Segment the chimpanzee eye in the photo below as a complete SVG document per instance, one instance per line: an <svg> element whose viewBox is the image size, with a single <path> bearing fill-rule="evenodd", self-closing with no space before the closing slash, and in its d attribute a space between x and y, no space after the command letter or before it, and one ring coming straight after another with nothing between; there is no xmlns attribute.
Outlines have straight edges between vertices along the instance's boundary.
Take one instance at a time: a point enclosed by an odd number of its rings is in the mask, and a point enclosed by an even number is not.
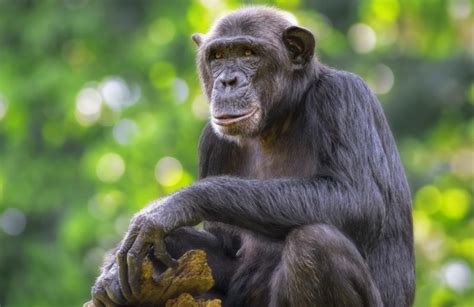
<svg viewBox="0 0 474 307"><path fill-rule="evenodd" d="M214 54L214 58L217 59L218 59L222 58L223 54L222 56L222 52L218 51L217 50Z"/></svg>
<svg viewBox="0 0 474 307"><path fill-rule="evenodd" d="M254 53L249 49L246 49L244 52L245 56L250 56Z"/></svg>

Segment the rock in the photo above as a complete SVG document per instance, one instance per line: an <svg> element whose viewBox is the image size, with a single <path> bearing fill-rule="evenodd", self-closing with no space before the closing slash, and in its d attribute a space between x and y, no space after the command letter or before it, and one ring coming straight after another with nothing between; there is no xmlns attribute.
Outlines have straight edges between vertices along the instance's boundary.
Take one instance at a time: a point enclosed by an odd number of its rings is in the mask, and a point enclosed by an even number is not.
<svg viewBox="0 0 474 307"><path fill-rule="evenodd" d="M142 281L142 292L139 302L135 302L132 306L142 306L191 307L220 307L222 302L218 299L208 300L196 299L192 296L204 293L211 289L214 284L211 270L207 263L207 256L205 252L201 250L190 250L178 259L178 266L175 268L168 268L161 274L158 281L154 278L155 270L153 264L148 258L143 262ZM82 307L94 307L93 302L87 302Z"/></svg>
<svg viewBox="0 0 474 307"><path fill-rule="evenodd" d="M174 299L169 299L166 303L165 307L221 307L221 301L218 299L209 300L197 299L193 298L190 294L186 293L182 293L178 298Z"/></svg>

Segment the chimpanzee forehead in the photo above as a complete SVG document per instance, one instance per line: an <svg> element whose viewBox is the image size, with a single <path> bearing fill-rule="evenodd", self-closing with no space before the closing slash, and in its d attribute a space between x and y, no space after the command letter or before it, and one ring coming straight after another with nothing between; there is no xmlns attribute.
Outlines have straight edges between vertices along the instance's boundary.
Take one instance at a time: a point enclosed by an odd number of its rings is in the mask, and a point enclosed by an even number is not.
<svg viewBox="0 0 474 307"><path fill-rule="evenodd" d="M289 26L296 24L294 17L293 17L287 13L272 8L264 7L251 7L235 11L225 16L217 21L209 34L214 37L225 37L240 36L244 35L263 38L271 38L275 36L280 37L283 30Z"/></svg>

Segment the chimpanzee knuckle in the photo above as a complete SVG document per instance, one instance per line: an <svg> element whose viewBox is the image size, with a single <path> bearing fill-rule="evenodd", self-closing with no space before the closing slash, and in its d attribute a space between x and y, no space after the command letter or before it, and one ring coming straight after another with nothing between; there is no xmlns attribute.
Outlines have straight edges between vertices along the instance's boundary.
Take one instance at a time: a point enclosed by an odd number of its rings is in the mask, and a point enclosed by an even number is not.
<svg viewBox="0 0 474 307"><path fill-rule="evenodd" d="M118 264L119 263L115 262L113 264L107 272L107 275L113 276L115 279L118 275Z"/></svg>
<svg viewBox="0 0 474 307"><path fill-rule="evenodd" d="M127 259L127 257L128 251L125 249L120 249L117 253L116 258L119 263L122 262Z"/></svg>
<svg viewBox="0 0 474 307"><path fill-rule="evenodd" d="M135 229L141 225L143 220L143 214L139 212L140 213L135 214L132 218L130 222L130 226L129 229L133 231L133 229Z"/></svg>
<svg viewBox="0 0 474 307"><path fill-rule="evenodd" d="M101 284L103 285L107 285L109 284L117 278L115 272L111 272L109 271L101 277Z"/></svg>
<svg viewBox="0 0 474 307"><path fill-rule="evenodd" d="M153 214L149 213L141 215L139 219L137 220L136 229L141 232L142 231L148 232L153 230L160 226L156 223L156 219L157 220Z"/></svg>
<svg viewBox="0 0 474 307"><path fill-rule="evenodd" d="M146 233L147 234L155 233L161 229L162 227L161 225L153 215L149 214L150 215L145 216L141 219L140 230L141 231Z"/></svg>
<svg viewBox="0 0 474 307"><path fill-rule="evenodd" d="M116 279L107 284L106 289L108 292L113 293L120 293L121 291L119 282Z"/></svg>
<svg viewBox="0 0 474 307"><path fill-rule="evenodd" d="M151 236L155 237L160 235L162 229L161 225L150 221L146 226L144 230L145 230L149 237Z"/></svg>
<svg viewBox="0 0 474 307"><path fill-rule="evenodd" d="M142 213L140 213L135 216L135 224L137 225L141 225L144 221L146 217L146 215Z"/></svg>
<svg viewBox="0 0 474 307"><path fill-rule="evenodd" d="M145 225L154 225L154 224L156 220L155 215L152 213L148 213L144 215L143 214L142 223Z"/></svg>
<svg viewBox="0 0 474 307"><path fill-rule="evenodd" d="M132 263L136 262L138 255L133 251L129 251L127 254L127 261L128 263Z"/></svg>
<svg viewBox="0 0 474 307"><path fill-rule="evenodd" d="M104 289L102 279L99 279L93 287L92 286L91 293L92 297L95 298L93 297L100 298L107 294L106 293L105 288Z"/></svg>
<svg viewBox="0 0 474 307"><path fill-rule="evenodd" d="M145 223L143 224L149 223L152 219L153 221L154 211L145 211L141 213L140 218L141 223Z"/></svg>
<svg viewBox="0 0 474 307"><path fill-rule="evenodd" d="M96 298L93 298L93 306L98 307L106 306L102 303L102 301Z"/></svg>
<svg viewBox="0 0 474 307"><path fill-rule="evenodd" d="M119 283L114 281L114 282L109 283L106 287L106 292L108 296L114 303L118 304L122 304L126 303L120 288Z"/></svg>

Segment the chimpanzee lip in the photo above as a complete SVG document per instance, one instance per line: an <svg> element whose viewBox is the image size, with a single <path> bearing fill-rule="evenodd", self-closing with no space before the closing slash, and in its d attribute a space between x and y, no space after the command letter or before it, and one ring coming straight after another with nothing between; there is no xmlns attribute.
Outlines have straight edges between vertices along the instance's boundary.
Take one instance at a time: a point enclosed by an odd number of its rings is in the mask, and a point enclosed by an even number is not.
<svg viewBox="0 0 474 307"><path fill-rule="evenodd" d="M256 112L258 108L253 108L243 113L231 114L223 114L213 115L212 119L215 124L222 126L228 126L239 122L249 118L253 116Z"/></svg>

